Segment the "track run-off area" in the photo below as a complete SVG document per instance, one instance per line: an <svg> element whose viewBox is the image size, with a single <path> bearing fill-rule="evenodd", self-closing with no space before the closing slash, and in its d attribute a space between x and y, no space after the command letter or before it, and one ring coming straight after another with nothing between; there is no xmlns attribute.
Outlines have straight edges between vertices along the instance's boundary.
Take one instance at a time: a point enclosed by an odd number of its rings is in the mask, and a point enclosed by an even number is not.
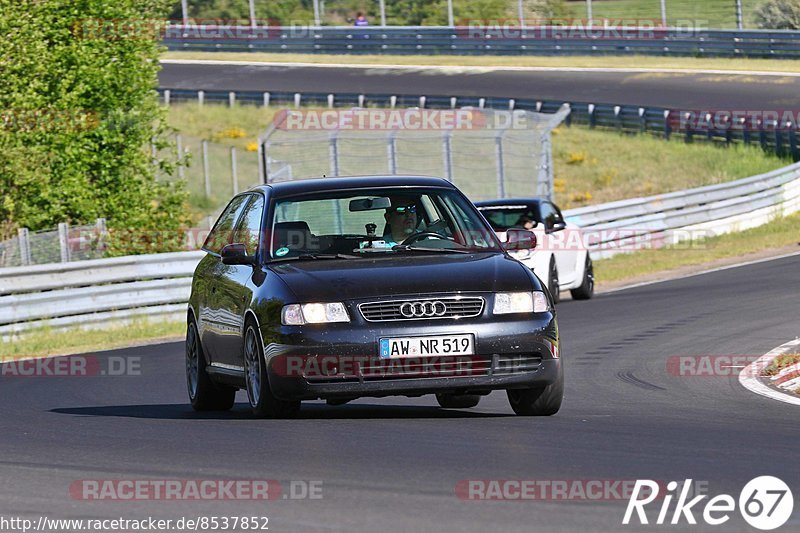
<svg viewBox="0 0 800 533"><path fill-rule="evenodd" d="M251 418L243 392L232 412L195 414L187 402L182 342L145 346L92 355L101 369L109 359L141 366L123 376L3 377L0 384L3 437L0 441L0 493L5 515L71 518L177 518L189 516L268 516L271 531L646 531L657 526L621 525L627 499L587 500L576 496L559 501L472 501L457 488L472 480L537 480L552 483L651 479L666 482L693 479L710 493L738 495L749 479L771 474L796 487L800 476L796 406L758 396L738 384L738 368L725 375L684 375L675 358L706 356L759 356L798 335L798 297L800 254L598 295L585 303L566 299L557 307L566 373L566 395L561 412L549 418L514 417L503 392L493 392L472 410L439 409L433 397L363 399L335 408L318 401L305 403L297 420L259 420ZM144 480L253 479L280 480L283 496L271 501L86 500L73 488L83 480ZM694 513L699 525L662 526L671 531L752 531L737 511L723 527L703 525L701 510ZM291 493L292 482L313 482L316 498ZM800 530L798 507L781 531ZM649 516L653 521L661 504L654 504Z"/></svg>

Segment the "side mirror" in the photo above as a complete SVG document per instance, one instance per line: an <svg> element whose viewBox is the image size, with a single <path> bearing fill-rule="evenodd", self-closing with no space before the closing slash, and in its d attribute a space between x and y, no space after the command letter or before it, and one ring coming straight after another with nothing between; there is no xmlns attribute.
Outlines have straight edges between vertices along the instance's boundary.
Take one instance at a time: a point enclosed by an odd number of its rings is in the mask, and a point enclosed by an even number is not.
<svg viewBox="0 0 800 533"><path fill-rule="evenodd" d="M563 230L566 228L566 222L562 221L555 223L551 226L546 229L546 233L551 233Z"/></svg>
<svg viewBox="0 0 800 533"><path fill-rule="evenodd" d="M246 246L240 243L236 243L232 244L229 244L223 247L221 254L222 263L226 265L253 265L255 262L255 257L247 255Z"/></svg>
<svg viewBox="0 0 800 533"><path fill-rule="evenodd" d="M506 233L507 237L507 241L503 245L504 249L508 251L523 250L530 250L535 248L537 244L537 239L535 234L530 231L521 229L509 228Z"/></svg>

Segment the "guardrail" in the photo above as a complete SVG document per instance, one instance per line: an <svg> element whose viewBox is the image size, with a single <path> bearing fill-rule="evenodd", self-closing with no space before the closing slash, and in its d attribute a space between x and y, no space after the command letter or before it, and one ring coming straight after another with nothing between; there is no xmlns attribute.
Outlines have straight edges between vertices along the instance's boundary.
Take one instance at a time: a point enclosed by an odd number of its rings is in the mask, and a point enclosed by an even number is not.
<svg viewBox="0 0 800 533"><path fill-rule="evenodd" d="M639 55L773 58L795 59L800 57L800 32L785 30L712 30L689 28L590 26L553 26L521 27L513 26L401 27L345 27L172 25L165 29L163 43L172 51L203 51L342 54L428 55L433 54L460 55Z"/></svg>
<svg viewBox="0 0 800 533"><path fill-rule="evenodd" d="M159 320L184 318L194 270L205 252L179 252L171 253L121 257L0 269L0 337L6 338L10 336L46 326L54 329L79 326L84 327L100 326L110 322L123 323L138 319Z"/></svg>
<svg viewBox="0 0 800 533"><path fill-rule="evenodd" d="M169 253L0 269L0 337L6 338L45 326L53 328L76 327L93 327L139 319L160 320L184 320L193 272L205 252ZM741 230L766 223L773 217L800 211L800 162L776 171L731 182L677 192L574 209L564 212L565 217L581 226L583 231L599 238L590 240L593 258L603 258L638 247L633 244L638 241L644 247L676 244L688 238Z"/></svg>
<svg viewBox="0 0 800 533"><path fill-rule="evenodd" d="M738 127L694 129L692 121L681 124L680 111L661 107L647 107L628 105L524 98L470 97L443 95L399 94L333 93L307 92L211 91L165 88L158 88L161 99L167 105L180 102L225 103L232 106L238 103L263 106L378 107L388 108L403 107L447 108L468 107L499 109L516 109L555 114L565 103L572 109L564 124L579 124L631 133L652 133L666 139L676 136L689 141L706 141L724 144L739 143L757 145L782 157L789 157L800 162L800 149L798 142L800 124L794 123L777 127L777 121L758 120L755 129Z"/></svg>
<svg viewBox="0 0 800 533"><path fill-rule="evenodd" d="M605 258L630 249L675 245L681 242L734 231L739 231L765 224L775 217L788 215L800 210L800 162L790 166L767 173L731 182L664 194L573 209L564 212L564 217L582 228L595 258Z"/></svg>

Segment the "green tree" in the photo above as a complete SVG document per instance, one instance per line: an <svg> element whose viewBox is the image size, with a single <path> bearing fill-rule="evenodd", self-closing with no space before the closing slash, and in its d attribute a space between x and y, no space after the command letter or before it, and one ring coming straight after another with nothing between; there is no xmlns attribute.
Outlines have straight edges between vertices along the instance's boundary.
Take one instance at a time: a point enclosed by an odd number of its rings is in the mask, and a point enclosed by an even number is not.
<svg viewBox="0 0 800 533"><path fill-rule="evenodd" d="M155 93L161 48L151 22L164 19L168 10L165 0L0 0L0 66L0 110L3 120L0 125L0 218L5 238L19 226L36 230L55 226L58 222L88 223L105 216L112 234L131 231L152 237L136 239L133 245L112 238L111 253L164 251L177 248L182 241L179 229L187 223L183 184L155 180L156 170L170 176L175 162L152 160L151 143L165 147L166 120Z"/></svg>
<svg viewBox="0 0 800 533"><path fill-rule="evenodd" d="M800 29L800 0L768 0L758 5L754 15L757 24L759 28L764 29L794 30Z"/></svg>

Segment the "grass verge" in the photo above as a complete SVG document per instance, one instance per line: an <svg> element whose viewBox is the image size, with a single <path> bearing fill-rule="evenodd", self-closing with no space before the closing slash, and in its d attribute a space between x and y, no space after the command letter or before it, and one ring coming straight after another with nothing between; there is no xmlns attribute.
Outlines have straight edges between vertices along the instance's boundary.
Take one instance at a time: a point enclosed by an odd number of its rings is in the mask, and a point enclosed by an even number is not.
<svg viewBox="0 0 800 533"><path fill-rule="evenodd" d="M170 51L163 54L162 59L185 60L206 60L256 62L367 65L372 64L406 66L516 67L577 68L620 69L643 68L654 69L697 70L701 71L718 70L787 73L800 73L800 62L774 59L670 57L633 56L468 56L444 55L339 55L244 52L184 52Z"/></svg>
<svg viewBox="0 0 800 533"><path fill-rule="evenodd" d="M784 354L779 356L772 360L770 364L762 371L762 376L773 376L777 374L785 368L800 362L800 353L796 353L792 354Z"/></svg>
<svg viewBox="0 0 800 533"><path fill-rule="evenodd" d="M43 328L12 341L0 341L0 361L19 359L33 357L41 357L90 352L124 347L145 342L155 342L183 336L185 332L185 321L136 321L126 325L116 325L108 329L96 330L65 329L59 330Z"/></svg>
<svg viewBox="0 0 800 533"><path fill-rule="evenodd" d="M684 267L710 264L718 260L737 257L799 244L798 239L800 232L800 212L790 216L779 218L763 226L736 233L731 233L677 246L651 250L644 250L595 261L595 273L600 289L602 284L655 274L668 275L670 271Z"/></svg>
<svg viewBox="0 0 800 533"><path fill-rule="evenodd" d="M667 141L648 135L632 135L578 126L555 129L553 137L553 147L555 200L563 209L661 193L729 181L774 170L791 163L754 146L735 145L724 148L701 142L688 144L679 139ZM186 174L192 208L198 215L213 214L225 204L233 193L230 147L236 147L239 191L259 183L256 139L272 121L278 109L249 106L199 105L192 103L171 105L168 115L169 124L183 135L184 147L191 152L191 162ZM201 139L211 140L209 147L209 164L211 180L211 197L206 197L200 148ZM470 180L491 185L494 175L488 181L480 167L469 165L456 180L462 182ZM428 158L434 163L428 173L444 175L444 168L438 169L441 162L440 147L434 147L437 152Z"/></svg>

